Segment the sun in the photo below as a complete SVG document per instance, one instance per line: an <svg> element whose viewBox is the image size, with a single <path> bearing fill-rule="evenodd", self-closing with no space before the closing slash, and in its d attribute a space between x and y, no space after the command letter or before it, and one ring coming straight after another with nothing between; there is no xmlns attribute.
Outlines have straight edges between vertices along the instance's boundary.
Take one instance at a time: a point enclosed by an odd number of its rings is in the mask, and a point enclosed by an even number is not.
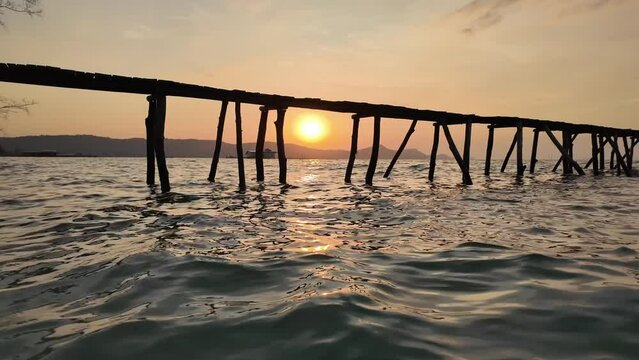
<svg viewBox="0 0 639 360"><path fill-rule="evenodd" d="M321 116L314 114L307 114L301 116L297 123L296 130L296 136L305 142L313 143L318 142L325 138L328 134L328 127L326 121Z"/></svg>

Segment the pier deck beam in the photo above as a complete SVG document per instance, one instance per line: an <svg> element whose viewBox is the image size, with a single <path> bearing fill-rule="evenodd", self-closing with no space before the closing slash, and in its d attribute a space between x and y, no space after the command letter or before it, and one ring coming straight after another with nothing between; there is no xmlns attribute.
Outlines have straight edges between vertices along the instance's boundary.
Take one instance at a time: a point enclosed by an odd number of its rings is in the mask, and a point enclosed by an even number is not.
<svg viewBox="0 0 639 360"><path fill-rule="evenodd" d="M402 142L393 158L383 176L385 178L389 177L395 165L405 148L412 134L414 133L417 122L417 120L413 120Z"/></svg>
<svg viewBox="0 0 639 360"><path fill-rule="evenodd" d="M430 182L434 182L434 176L436 165L436 161L439 143L440 125L439 123L434 123L434 131L433 142L431 151L430 156L429 171L429 175L428 177Z"/></svg>
<svg viewBox="0 0 639 360"><path fill-rule="evenodd" d="M472 185L473 183L467 167L465 165L463 159L458 150L455 144L449 129L446 123L441 124L446 138L449 145L449 148L462 172L462 180L465 185Z"/></svg>
<svg viewBox="0 0 639 360"><path fill-rule="evenodd" d="M257 136L255 152L256 172L256 179L259 183L264 181L264 171L263 158L265 137L267 128L268 113L269 111L267 107L261 105L260 110L260 118L258 128L258 132Z"/></svg>
<svg viewBox="0 0 639 360"><path fill-rule="evenodd" d="M171 188L169 178L169 174L167 166L164 145L164 137L166 113L166 96L162 95L153 95L156 105L154 115L154 140L153 140L158 171L160 181L161 191L164 193L169 192Z"/></svg>
<svg viewBox="0 0 639 360"><path fill-rule="evenodd" d="M539 136L539 129L534 128L533 133L533 141L531 153L530 166L530 174L534 174L537 162L538 162L537 157L538 144Z"/></svg>
<svg viewBox="0 0 639 360"><path fill-rule="evenodd" d="M494 142L494 132L495 130L493 126L488 126L489 133L488 136L486 152L485 165L484 173L486 177L490 175L491 165L492 153Z"/></svg>
<svg viewBox="0 0 639 360"><path fill-rule="evenodd" d="M278 154L279 170L279 181L282 185L287 183L287 159L285 154L284 131L284 123L286 111L286 108L277 108L277 118L275 122Z"/></svg>
<svg viewBox="0 0 639 360"><path fill-rule="evenodd" d="M228 105L228 101L224 100L221 105L221 108L219 116L216 136L214 152L212 158L208 181L213 182L215 181L216 174L221 150L223 133L226 114Z"/></svg>
<svg viewBox="0 0 639 360"><path fill-rule="evenodd" d="M148 114L145 120L146 134L146 151L147 163L146 182L148 186L153 186L155 183L155 162L154 135L155 109L156 104L153 96L147 96L148 106Z"/></svg>
<svg viewBox="0 0 639 360"><path fill-rule="evenodd" d="M354 164L356 157L357 150L358 144L358 132L359 128L360 116L356 114L352 116L353 122L352 134L351 141L351 146L350 151L349 158L345 174L344 183L351 183L351 177Z"/></svg>
<svg viewBox="0 0 639 360"><path fill-rule="evenodd" d="M245 175L243 152L242 130L241 119L241 104L238 100L235 103L235 113L236 135L236 150L238 165L238 174L239 186L240 190L244 190L246 188Z"/></svg>
<svg viewBox="0 0 639 360"><path fill-rule="evenodd" d="M578 163L574 161L570 155L568 150L559 142L550 129L547 124L544 128L544 130L552 142L557 148L565 159L565 161L569 162L571 166L575 168L580 175L585 175L585 173Z"/></svg>
<svg viewBox="0 0 639 360"><path fill-rule="evenodd" d="M372 187L373 183L373 178L375 173L378 157L380 141L381 123L381 117L376 115L374 118L374 125L373 142L372 146L371 155L368 168L366 175L366 184Z"/></svg>

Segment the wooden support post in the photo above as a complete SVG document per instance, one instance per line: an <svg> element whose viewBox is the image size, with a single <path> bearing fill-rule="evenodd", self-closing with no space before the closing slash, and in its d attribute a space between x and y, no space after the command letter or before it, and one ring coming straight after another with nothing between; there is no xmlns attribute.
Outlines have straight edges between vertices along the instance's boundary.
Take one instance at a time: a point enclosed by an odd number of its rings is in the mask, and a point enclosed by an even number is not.
<svg viewBox="0 0 639 360"><path fill-rule="evenodd" d="M286 108L278 108L277 111L277 118L275 122L278 154L279 168L279 182L282 184L286 184L287 180L287 161L285 153L284 132L284 123L286 111Z"/></svg>
<svg viewBox="0 0 639 360"><path fill-rule="evenodd" d="M625 151L624 158L627 164L628 169L631 169L632 164L630 160L631 160L630 153L631 149L628 142L627 138L624 134L623 138L624 148Z"/></svg>
<svg viewBox="0 0 639 360"><path fill-rule="evenodd" d="M490 126L488 126L489 133L488 136L486 154L485 164L485 168L484 170L485 176L489 176L490 175L491 165L492 153L494 141L494 131L495 131L494 127Z"/></svg>
<svg viewBox="0 0 639 360"><path fill-rule="evenodd" d="M603 160L601 163L599 157L604 155L604 146L607 142L607 139L603 139L600 134L599 137L599 141L597 141L597 154L589 160L584 168L585 169L587 169L590 165L594 165L595 162L597 162L598 168L600 172L604 171L605 167L600 165L604 164L603 163ZM597 136L596 133L595 136Z"/></svg>
<svg viewBox="0 0 639 360"><path fill-rule="evenodd" d="M599 165L597 161L596 161L599 149L598 148L598 141L597 136L595 133L591 133L591 137L592 155L592 159L596 160L592 161L593 167L593 172L595 176L600 174L599 173Z"/></svg>
<svg viewBox="0 0 639 360"><path fill-rule="evenodd" d="M552 170L554 172L556 172L560 165L562 164L564 159L563 156L560 156L560 157L555 164ZM576 138L578 134L574 134L571 136L570 143L570 149L569 153L572 159L572 154L573 142Z"/></svg>
<svg viewBox="0 0 639 360"><path fill-rule="evenodd" d="M599 141L600 147L599 145L600 150L599 157L599 169L603 172L605 169L605 146L608 138L604 138L603 134L599 134L598 137L599 137Z"/></svg>
<svg viewBox="0 0 639 360"><path fill-rule="evenodd" d="M618 176L622 175L621 174L621 163L623 163L623 156L620 150L619 149L616 153L615 160L615 167L617 175ZM614 139L615 145L618 150L619 148L618 136L615 136Z"/></svg>
<svg viewBox="0 0 639 360"><path fill-rule="evenodd" d="M351 145L350 151L349 158L344 179L345 183L351 183L351 177L354 164L356 157L357 150L358 144L358 134L360 118L359 115L356 114L352 116L353 122Z"/></svg>
<svg viewBox="0 0 639 360"><path fill-rule="evenodd" d="M572 146L571 138L572 136L569 131L563 129L562 134L562 141L563 147L566 153L567 154L563 154L562 162L563 166L562 165L564 175L571 174L573 173L572 163L568 160L573 158L570 155L570 150Z"/></svg>
<svg viewBox="0 0 639 360"><path fill-rule="evenodd" d="M221 108L218 121L217 131L215 143L215 147L213 155L209 174L208 181L213 182L215 181L216 173L219 160L222 143L223 132L224 128L225 118L228 105L228 101L224 100L221 105Z"/></svg>
<svg viewBox="0 0 639 360"><path fill-rule="evenodd" d="M417 120L413 120L401 144L393 158L390 163L383 177L387 179L390 175L394 166L401 155L401 154L405 148L411 136L415 130L416 124L417 124Z"/></svg>
<svg viewBox="0 0 639 360"><path fill-rule="evenodd" d="M609 143L611 146L616 157L619 161L617 161L617 163L624 171L626 175L630 177L632 175L630 171L624 161L621 161L622 157L621 153L620 153L616 139L614 142L610 136L609 138Z"/></svg>
<svg viewBox="0 0 639 360"><path fill-rule="evenodd" d="M366 175L366 184L370 186L373 184L373 178L375 173L378 157L380 141L381 123L381 116L374 116L374 126L373 141L370 160L368 168Z"/></svg>
<svg viewBox="0 0 639 360"><path fill-rule="evenodd" d="M613 142L614 136L609 136L611 137L608 137L610 145L611 145L610 159L609 164L610 170L614 170L615 168L615 153L614 148L612 142Z"/></svg>
<svg viewBox="0 0 639 360"><path fill-rule="evenodd" d="M164 193L169 192L171 188L169 180L169 174L166 162L164 143L165 120L166 116L166 96L162 95L154 95L155 101L156 101L154 121L154 144L155 154L158 170L160 180L161 190Z"/></svg>
<svg viewBox="0 0 639 360"><path fill-rule="evenodd" d="M433 142L431 151L430 155L429 174L429 180L431 183L434 179L434 175L436 166L436 161L439 141L440 125L439 123L434 123L434 131Z"/></svg>
<svg viewBox="0 0 639 360"><path fill-rule="evenodd" d="M465 129L465 134L463 154L463 161L468 173L470 173L470 161L471 147L472 125L472 121L467 119Z"/></svg>
<svg viewBox="0 0 639 360"><path fill-rule="evenodd" d="M239 187L242 191L246 188L246 184L245 179L243 145L242 136L241 113L241 104L238 100L235 103L235 114L236 136L236 150L238 165L238 170Z"/></svg>
<svg viewBox="0 0 639 360"><path fill-rule="evenodd" d="M154 135L155 112L155 108L156 104L153 96L147 96L148 106L148 114L145 120L146 132L146 148L147 166L146 181L147 185L151 186L155 184L155 162Z"/></svg>
<svg viewBox="0 0 639 360"><path fill-rule="evenodd" d="M517 138L517 177L521 177L524 175L525 167L523 163L523 124L520 120L517 125L517 133L516 131Z"/></svg>
<svg viewBox="0 0 639 360"><path fill-rule="evenodd" d="M260 106L260 118L258 128L258 132L257 136L255 152L256 170L256 179L259 183L264 181L264 172L263 157L265 137L267 128L268 112L270 111L264 106Z"/></svg>
<svg viewBox="0 0 639 360"><path fill-rule="evenodd" d="M544 128L544 130L550 139L557 148L561 153L566 160L571 163L571 166L575 168L580 175L585 175L585 173L578 163L573 160L569 155L568 150L559 142L550 129L547 125Z"/></svg>
<svg viewBox="0 0 639 360"><path fill-rule="evenodd" d="M458 150L451 135L447 124L441 123L446 138L449 145L449 148L458 164L463 174L462 180L464 184L469 185L473 185L472 180L467 168L464 164L463 159Z"/></svg>
<svg viewBox="0 0 639 360"><path fill-rule="evenodd" d="M513 140L507 153L501 168L501 173L505 172L507 165L514 150L517 142L517 134L515 134L513 138Z"/></svg>
<svg viewBox="0 0 639 360"><path fill-rule="evenodd" d="M537 161L538 139L539 141L539 129L534 129L533 132L533 142L531 154L530 165L530 174L534 174Z"/></svg>
<svg viewBox="0 0 639 360"><path fill-rule="evenodd" d="M631 137L631 144L629 152L629 160L628 158L629 168L632 173L634 158L634 149L637 144L638 142L639 144L639 138L637 138Z"/></svg>

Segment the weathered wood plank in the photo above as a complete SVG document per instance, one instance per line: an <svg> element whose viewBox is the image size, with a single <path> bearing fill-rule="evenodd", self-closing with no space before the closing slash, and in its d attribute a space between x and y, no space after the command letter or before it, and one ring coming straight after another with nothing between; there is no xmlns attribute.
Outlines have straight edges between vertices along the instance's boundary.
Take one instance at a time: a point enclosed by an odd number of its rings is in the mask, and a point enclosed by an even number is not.
<svg viewBox="0 0 639 360"><path fill-rule="evenodd" d="M389 177L396 163L401 155L407 144L412 134L414 133L417 122L417 120L413 120L403 140L383 176L385 178Z"/></svg>
<svg viewBox="0 0 639 360"><path fill-rule="evenodd" d="M381 129L381 116L374 116L374 122L373 141L370 160L368 169L366 175L366 185L373 186L373 180L376 169L378 158L380 141Z"/></svg>
<svg viewBox="0 0 639 360"><path fill-rule="evenodd" d="M345 183L351 183L351 177L356 157L357 150L358 144L358 135L360 118L357 114L352 116L353 122L352 135L351 140L351 144L349 158L344 179Z"/></svg>
<svg viewBox="0 0 639 360"><path fill-rule="evenodd" d="M445 136L449 145L449 148L462 172L462 180L464 184L469 185L473 184L470 174L467 167L465 165L463 159L458 150L455 144L447 124L443 123L441 125Z"/></svg>
<svg viewBox="0 0 639 360"><path fill-rule="evenodd" d="M429 172L429 180L431 183L434 179L434 175L436 166L436 161L439 143L440 125L439 123L434 123L434 131L433 142L430 155Z"/></svg>
<svg viewBox="0 0 639 360"><path fill-rule="evenodd" d="M264 181L264 171L263 158L265 138L267 127L269 109L263 106L260 109L260 117L259 121L255 152L256 170L256 180L260 182Z"/></svg>
<svg viewBox="0 0 639 360"><path fill-rule="evenodd" d="M215 146L208 178L208 181L213 182L215 181L216 174L221 150L223 133L226 114L228 105L228 101L224 100L222 102L218 122L215 144Z"/></svg>

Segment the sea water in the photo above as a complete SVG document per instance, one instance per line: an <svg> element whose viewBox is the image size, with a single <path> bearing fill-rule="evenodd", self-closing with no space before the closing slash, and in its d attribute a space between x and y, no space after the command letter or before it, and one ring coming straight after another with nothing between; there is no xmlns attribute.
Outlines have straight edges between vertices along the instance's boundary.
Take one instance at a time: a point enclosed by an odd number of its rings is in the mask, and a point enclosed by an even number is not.
<svg viewBox="0 0 639 360"><path fill-rule="evenodd" d="M216 184L207 182L209 159L168 159L173 191L166 195L146 188L144 158L0 158L0 359L471 359L560 358L565 359L638 358L639 346L639 177L595 176L564 176L550 172L553 162L540 162L537 173L517 180L512 170L483 177L483 162L474 161L474 186L460 186L461 176L455 162L438 162L435 183L427 182L427 161L400 160L389 180L380 177L388 162L380 161L374 187L363 186L366 161L356 163L352 186L343 183L344 160L289 160L288 187L277 184L277 160L266 160L266 183L256 184L252 160L246 159L248 189L238 192L236 160L222 159Z"/></svg>

